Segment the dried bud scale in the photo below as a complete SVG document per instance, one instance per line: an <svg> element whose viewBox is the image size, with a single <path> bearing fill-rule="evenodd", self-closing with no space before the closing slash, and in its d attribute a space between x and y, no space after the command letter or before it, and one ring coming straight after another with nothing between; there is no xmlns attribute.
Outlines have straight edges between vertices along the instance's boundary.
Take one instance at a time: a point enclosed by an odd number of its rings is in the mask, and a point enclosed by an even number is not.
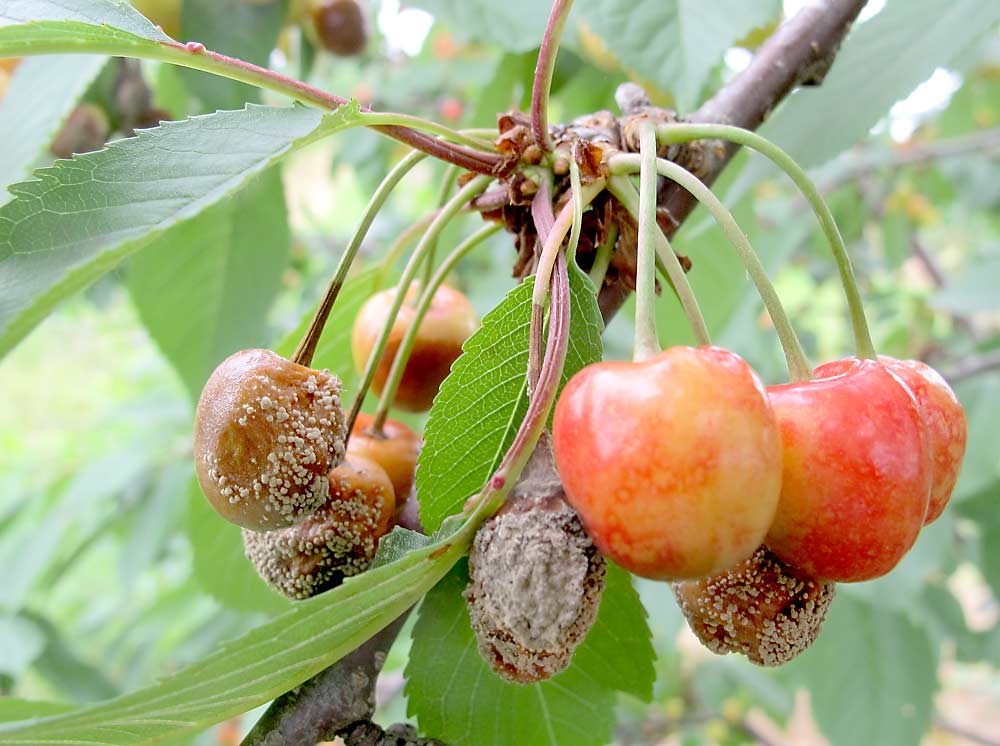
<svg viewBox="0 0 1000 746"><path fill-rule="evenodd" d="M293 363L268 350L245 350L232 355L219 365L204 387L196 412L194 448L196 469L201 489L218 512L229 521L256 531L287 527L305 518L324 502L328 495L327 472L341 462L344 454L345 421L340 401L341 381L326 371L318 371Z"/></svg>
<svg viewBox="0 0 1000 746"><path fill-rule="evenodd" d="M530 683L546 679L565 669L596 617L603 588L606 565L574 511L562 500L562 492L547 439L541 443L505 507L482 527L476 537L469 558L470 581L464 593L481 655L501 677L516 683Z"/></svg>
<svg viewBox="0 0 1000 746"><path fill-rule="evenodd" d="M329 473L329 500L300 524L279 530L267 532L242 531L246 555L264 581L289 598L304 599L339 585L345 578L365 571L374 557L380 538L390 530L395 503L391 483L384 470L372 461L353 455Z"/></svg>
<svg viewBox="0 0 1000 746"><path fill-rule="evenodd" d="M678 603L695 635L709 649L718 654L738 652L760 666L778 666L787 663L808 648L817 638L835 593L834 583L799 577L763 545L749 558L731 570L698 580L675 583L673 587Z"/></svg>

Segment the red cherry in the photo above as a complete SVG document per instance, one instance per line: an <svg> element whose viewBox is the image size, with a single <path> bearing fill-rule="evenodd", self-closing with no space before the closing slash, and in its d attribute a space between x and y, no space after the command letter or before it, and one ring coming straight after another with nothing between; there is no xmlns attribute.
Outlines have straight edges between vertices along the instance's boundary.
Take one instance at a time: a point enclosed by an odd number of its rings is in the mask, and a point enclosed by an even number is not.
<svg viewBox="0 0 1000 746"><path fill-rule="evenodd" d="M930 443L934 473L929 508L925 521L925 525L937 519L942 513L947 505L958 478L965 452L967 437L967 424L964 410L956 395L942 376L931 367L922 362L914 360L900 360L880 355L879 360L904 381L916 398L922 412Z"/></svg>
<svg viewBox="0 0 1000 746"><path fill-rule="evenodd" d="M817 367L815 380L768 387L768 392L781 429L784 453L781 499L766 543L782 561L817 579L845 582L868 580L887 574L911 548L927 515L932 477L929 443L916 399L901 380L878 361L847 359Z"/></svg>
<svg viewBox="0 0 1000 746"><path fill-rule="evenodd" d="M756 550L770 526L780 491L781 447L776 421L759 378L740 356L716 347L673 347L642 363L610 362L588 366L571 379L557 403L553 427L555 456L570 504L578 511L587 530L602 552L632 573L655 579L692 579L719 572L744 560Z"/></svg>

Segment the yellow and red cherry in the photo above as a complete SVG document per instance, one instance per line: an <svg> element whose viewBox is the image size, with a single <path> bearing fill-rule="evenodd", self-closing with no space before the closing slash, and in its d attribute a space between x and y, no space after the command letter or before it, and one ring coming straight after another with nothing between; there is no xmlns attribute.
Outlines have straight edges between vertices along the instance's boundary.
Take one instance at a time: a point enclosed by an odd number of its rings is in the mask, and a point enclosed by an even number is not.
<svg viewBox="0 0 1000 746"><path fill-rule="evenodd" d="M420 436L405 424L395 420L387 419L382 426L381 432L377 433L371 429L373 418L366 413L359 413L352 429L347 448L349 454L356 454L373 461L383 468L392 482L397 502L401 507L408 496L413 485L416 466L422 444Z"/></svg>

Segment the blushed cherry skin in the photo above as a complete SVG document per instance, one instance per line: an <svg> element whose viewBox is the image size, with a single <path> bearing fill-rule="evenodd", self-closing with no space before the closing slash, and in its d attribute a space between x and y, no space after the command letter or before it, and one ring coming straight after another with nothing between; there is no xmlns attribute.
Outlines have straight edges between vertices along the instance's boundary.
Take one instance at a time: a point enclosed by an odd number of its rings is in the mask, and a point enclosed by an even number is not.
<svg viewBox="0 0 1000 746"><path fill-rule="evenodd" d="M912 547L927 515L932 481L931 449L917 401L905 384L879 361L850 359L819 366L814 380L768 387L768 393L781 429L784 453L781 499L765 544L783 561L815 579L845 582L869 580L887 574Z"/></svg>
<svg viewBox="0 0 1000 746"><path fill-rule="evenodd" d="M431 305L421 323L418 335L395 396L394 405L406 411L421 412L429 409L441 383L447 376L455 360L461 355L464 342L478 328L479 322L474 309L463 293L442 285L435 293ZM355 365L359 372L363 370L387 318L396 292L395 288L374 294L363 306L354 324L352 339L352 349ZM376 394L381 393L400 343L413 322L416 302L419 292L419 283L413 283L394 323L385 352L376 370L372 385Z"/></svg>
<svg viewBox="0 0 1000 746"><path fill-rule="evenodd" d="M725 570L748 558L763 541L777 506L781 475L781 442L774 415L758 376L737 354L715 347L673 347L641 363L608 362L587 366L570 380L557 403L553 426L555 456L568 498L601 552L634 574L654 579L676 580L697 578Z"/></svg>
<svg viewBox="0 0 1000 746"><path fill-rule="evenodd" d="M372 416L360 412L355 421L347 446L348 454L356 454L375 462L384 469L392 483L398 505L402 507L413 485L416 466L422 444L421 437L404 423L389 418L385 422L380 435L371 432Z"/></svg>
<svg viewBox="0 0 1000 746"><path fill-rule="evenodd" d="M967 442L967 423L964 410L956 395L942 376L935 370L921 361L913 360L900 360L880 355L879 360L904 381L916 398L921 409L930 440L934 473L929 508L925 521L925 526L940 517L948 503L959 476Z"/></svg>

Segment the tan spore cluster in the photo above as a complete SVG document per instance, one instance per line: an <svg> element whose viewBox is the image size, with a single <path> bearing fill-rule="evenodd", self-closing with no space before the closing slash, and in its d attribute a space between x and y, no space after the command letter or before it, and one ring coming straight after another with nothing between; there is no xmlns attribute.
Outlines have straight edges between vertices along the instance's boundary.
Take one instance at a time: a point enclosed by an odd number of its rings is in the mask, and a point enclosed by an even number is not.
<svg viewBox="0 0 1000 746"><path fill-rule="evenodd" d="M788 662L808 648L817 638L835 593L835 584L799 577L763 545L749 558L731 570L699 580L674 583L673 589L678 602L693 632L708 649L719 654L738 652L760 666L778 666Z"/></svg>
<svg viewBox="0 0 1000 746"><path fill-rule="evenodd" d="M231 356L221 363L204 387L197 410L195 426L195 464L201 488L216 510L230 521L255 531L286 527L300 521L325 502L330 492L326 475L344 456L345 422L340 400L341 384L336 376L290 362L268 350L245 350Z"/></svg>
<svg viewBox="0 0 1000 746"><path fill-rule="evenodd" d="M478 532L469 557L470 581L464 593L480 654L502 678L518 683L530 683L546 679L568 667L575 648L581 643L597 615L605 577L606 563L584 530L577 514L562 500L562 487L554 466L550 443L546 438L538 448L504 508Z"/></svg>
<svg viewBox="0 0 1000 746"><path fill-rule="evenodd" d="M329 500L302 522L288 528L266 532L243 530L243 539L247 557L265 582L291 599L304 599L339 585L343 579L364 571L374 558L380 538L390 530L395 503L391 482L381 467L367 459L354 455L329 473Z"/></svg>

